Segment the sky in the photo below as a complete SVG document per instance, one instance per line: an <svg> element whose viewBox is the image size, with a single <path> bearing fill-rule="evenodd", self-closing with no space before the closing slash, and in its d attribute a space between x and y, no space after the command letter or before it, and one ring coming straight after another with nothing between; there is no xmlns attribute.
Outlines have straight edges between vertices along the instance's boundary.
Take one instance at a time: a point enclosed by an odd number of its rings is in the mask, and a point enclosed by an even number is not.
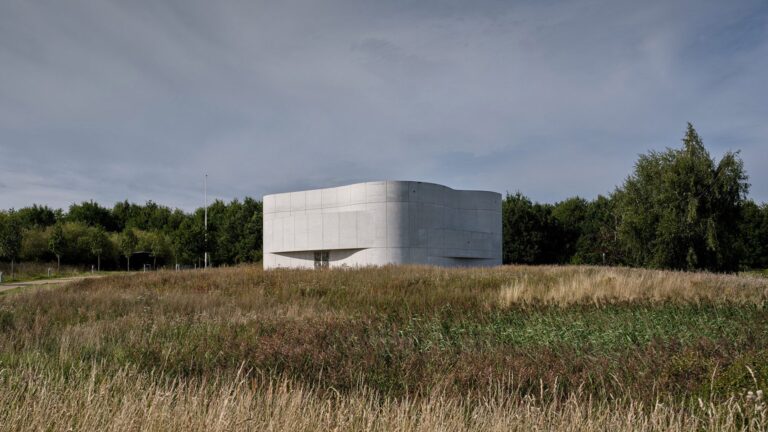
<svg viewBox="0 0 768 432"><path fill-rule="evenodd" d="M207 172L209 199L230 199L374 180L410 180L434 182L455 188L521 192L539 202L554 202L577 195L590 199L610 192L630 174L639 154L680 146L687 122L692 122L714 157L739 149L752 185L750 198L768 203L768 1L488 0L283 0L279 1L139 0L3 0L0 4L0 208L18 208L36 203L61 208L91 199L110 207L117 201L154 202L189 210L203 205L203 177Z"/></svg>

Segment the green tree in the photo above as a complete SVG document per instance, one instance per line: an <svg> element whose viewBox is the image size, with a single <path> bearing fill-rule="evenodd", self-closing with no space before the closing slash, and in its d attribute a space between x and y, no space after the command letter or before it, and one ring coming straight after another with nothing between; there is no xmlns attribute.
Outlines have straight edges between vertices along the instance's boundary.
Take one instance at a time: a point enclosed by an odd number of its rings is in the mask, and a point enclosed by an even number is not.
<svg viewBox="0 0 768 432"><path fill-rule="evenodd" d="M263 210L262 203L251 198L246 198L243 202L243 208L241 221L244 222L243 230L238 241L238 262L256 262L262 260L263 228Z"/></svg>
<svg viewBox="0 0 768 432"><path fill-rule="evenodd" d="M157 259L160 258L163 260L171 254L169 242L166 235L160 231L151 231L147 232L143 232L139 237L139 249L149 251L150 255L153 259L153 268L157 269Z"/></svg>
<svg viewBox="0 0 768 432"><path fill-rule="evenodd" d="M555 204L552 208L552 216L558 225L560 236L556 241L557 245L557 263L570 263L577 251L577 246L585 227L589 205L588 201L579 197L574 197Z"/></svg>
<svg viewBox="0 0 768 432"><path fill-rule="evenodd" d="M738 234L744 201L749 187L742 162L737 153L727 152L718 163L710 156L692 125L688 124L682 148L642 155L635 166L635 171L615 194L620 219L618 232L629 263L636 266L681 269L705 269L713 271L737 271L739 262Z"/></svg>
<svg viewBox="0 0 768 432"><path fill-rule="evenodd" d="M579 237L576 243L576 250L570 261L574 264L603 264L614 265L623 263L621 252L619 245L617 230L618 219L615 213L615 201L611 198L599 195L595 200L587 203Z"/></svg>
<svg viewBox="0 0 768 432"><path fill-rule="evenodd" d="M120 251L127 261L127 271L130 271L130 259L135 250L138 243L138 239L133 229L131 228L126 228L121 234L119 238L119 245Z"/></svg>
<svg viewBox="0 0 768 432"><path fill-rule="evenodd" d="M60 271L61 257L65 247L66 247L66 241L61 223L58 223L54 225L49 237L48 244L49 249L52 253L56 255L57 259L57 273Z"/></svg>
<svg viewBox="0 0 768 432"><path fill-rule="evenodd" d="M19 255L21 250L22 240L22 231L21 226L14 212L8 214L0 213L0 255L11 261L11 277L14 277L14 272L15 262Z"/></svg>
<svg viewBox="0 0 768 432"><path fill-rule="evenodd" d="M84 224L91 227L101 227L107 231L113 231L117 229L117 225L110 210L102 207L97 203L93 201L89 201L78 204L72 204L66 217L67 220Z"/></svg>
<svg viewBox="0 0 768 432"><path fill-rule="evenodd" d="M171 246L175 258L177 262L188 263L193 263L201 257L205 247L203 226L191 218L187 218L181 224L177 230L172 235Z"/></svg>
<svg viewBox="0 0 768 432"><path fill-rule="evenodd" d="M558 262L560 254L558 247L558 240L562 235L562 231L552 213L552 206L533 202L519 192L514 195L507 195L502 204L503 262L508 263L540 264Z"/></svg>
<svg viewBox="0 0 768 432"><path fill-rule="evenodd" d="M164 259L168 254L170 247L167 238L162 232L156 231L152 236L149 250L153 259L153 268L157 269L157 258L159 257Z"/></svg>
<svg viewBox="0 0 768 432"><path fill-rule="evenodd" d="M87 264L91 263L92 254L88 242L91 228L81 222L70 222L62 223L62 227L65 240L65 246L63 249L63 257L62 261L72 264Z"/></svg>
<svg viewBox="0 0 768 432"><path fill-rule="evenodd" d="M22 238L22 244L20 258L29 261L49 261L54 257L49 248L49 235L50 229L32 228L23 229Z"/></svg>
<svg viewBox="0 0 768 432"><path fill-rule="evenodd" d="M741 265L745 268L758 269L768 269L768 204L764 204L760 206L750 200L744 204L744 216L740 232L740 238L744 253L744 259Z"/></svg>
<svg viewBox="0 0 768 432"><path fill-rule="evenodd" d="M45 228L54 225L62 216L62 210L54 210L46 206L33 205L30 207L26 207L18 210L17 215L23 228L27 229L38 228Z"/></svg>
<svg viewBox="0 0 768 432"><path fill-rule="evenodd" d="M93 227L88 232L87 241L90 252L97 258L97 270L101 271L101 258L110 245L109 239L105 230L101 227Z"/></svg>
<svg viewBox="0 0 768 432"><path fill-rule="evenodd" d="M209 207L207 248L210 253L209 258L219 264L234 264L261 260L262 236L262 207L261 202L248 198L241 202L236 199L228 203L218 200L214 201ZM195 223L203 224L203 209L199 209L193 216Z"/></svg>
<svg viewBox="0 0 768 432"><path fill-rule="evenodd" d="M123 230L126 228L134 228L146 231L160 231L169 232L178 227L185 215L179 210L173 211L169 208L149 201L144 205L135 204L126 201L115 204L111 212L116 224L118 230Z"/></svg>

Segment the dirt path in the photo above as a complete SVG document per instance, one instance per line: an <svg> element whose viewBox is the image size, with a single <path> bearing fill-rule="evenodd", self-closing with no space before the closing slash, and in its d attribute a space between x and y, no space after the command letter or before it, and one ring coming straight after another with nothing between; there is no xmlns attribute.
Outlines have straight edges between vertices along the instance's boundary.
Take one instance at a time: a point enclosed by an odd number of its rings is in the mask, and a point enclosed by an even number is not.
<svg viewBox="0 0 768 432"><path fill-rule="evenodd" d="M20 288L29 287L49 285L61 285L86 279L104 277L101 275L89 275L87 276L79 276L50 279L45 279L32 281L7 283L0 284L0 293Z"/></svg>

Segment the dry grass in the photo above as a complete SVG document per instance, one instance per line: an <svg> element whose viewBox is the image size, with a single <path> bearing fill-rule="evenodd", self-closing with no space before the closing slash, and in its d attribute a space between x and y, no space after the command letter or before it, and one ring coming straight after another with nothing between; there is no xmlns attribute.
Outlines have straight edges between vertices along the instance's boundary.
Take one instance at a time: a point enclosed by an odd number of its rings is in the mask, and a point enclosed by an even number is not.
<svg viewBox="0 0 768 432"><path fill-rule="evenodd" d="M520 275L502 286L498 293L498 303L503 306L541 302L546 304L565 305L581 303L602 303L647 301L652 302L729 302L760 305L768 299L768 279L759 276L743 275L730 275L642 269L581 266L541 266L537 267L518 267Z"/></svg>
<svg viewBox="0 0 768 432"><path fill-rule="evenodd" d="M235 376L206 380L190 379L160 380L124 369L105 378L96 365L91 368L73 371L67 376L31 369L14 375L2 374L0 380L5 392L0 393L0 424L3 430L185 431L194 430L217 431L251 430L256 431L546 431L725 431L738 430L763 431L768 425L768 411L760 401L732 398L720 403L698 401L690 406L658 402L649 407L640 403L605 400L593 401L574 394L547 402L547 395L519 397L505 393L502 386L488 389L484 394L457 398L437 392L429 396L410 399L388 399L360 388L344 395L331 389L322 391L284 379L253 377L241 370ZM71 386L73 380L83 385Z"/></svg>
<svg viewBox="0 0 768 432"><path fill-rule="evenodd" d="M449 269L417 267L321 271L264 271L256 267L114 276L81 282L60 289L13 294L0 299L0 430L393 430L397 431L520 430L766 430L766 404L754 393L768 386L768 278L611 268L508 266L490 269Z"/></svg>

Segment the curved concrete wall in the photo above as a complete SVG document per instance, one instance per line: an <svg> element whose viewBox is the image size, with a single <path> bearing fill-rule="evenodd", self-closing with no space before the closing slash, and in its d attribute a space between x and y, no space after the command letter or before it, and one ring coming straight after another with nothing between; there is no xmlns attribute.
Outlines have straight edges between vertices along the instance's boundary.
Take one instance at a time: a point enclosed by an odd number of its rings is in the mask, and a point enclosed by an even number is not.
<svg viewBox="0 0 768 432"><path fill-rule="evenodd" d="M332 188L268 195L264 196L264 267L315 267L315 251L329 251L330 266L358 266L396 264L428 264L454 266L501 265L501 195L495 192L455 190L437 184L403 181L382 181L362 183Z"/></svg>

